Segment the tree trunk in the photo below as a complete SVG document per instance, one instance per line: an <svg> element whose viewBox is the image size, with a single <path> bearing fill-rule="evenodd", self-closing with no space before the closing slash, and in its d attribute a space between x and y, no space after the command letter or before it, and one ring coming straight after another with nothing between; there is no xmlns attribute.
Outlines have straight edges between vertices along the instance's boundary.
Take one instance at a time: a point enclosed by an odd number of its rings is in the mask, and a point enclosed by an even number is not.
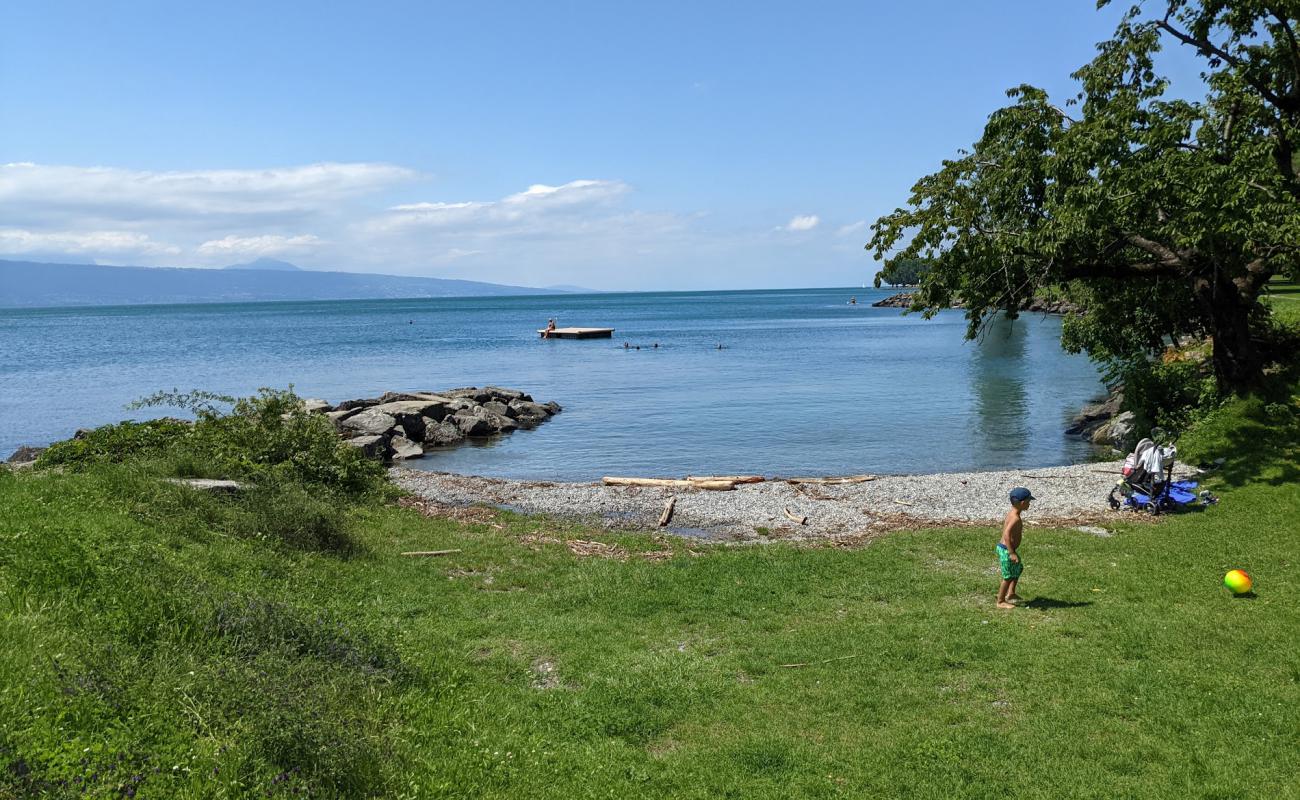
<svg viewBox="0 0 1300 800"><path fill-rule="evenodd" d="M1210 322L1213 366L1217 383L1221 390L1234 391L1251 388L1262 378L1263 360L1259 347L1251 335L1250 318L1255 301L1254 295L1247 300L1232 282L1222 278L1215 280L1200 278L1194 285L1196 295Z"/></svg>

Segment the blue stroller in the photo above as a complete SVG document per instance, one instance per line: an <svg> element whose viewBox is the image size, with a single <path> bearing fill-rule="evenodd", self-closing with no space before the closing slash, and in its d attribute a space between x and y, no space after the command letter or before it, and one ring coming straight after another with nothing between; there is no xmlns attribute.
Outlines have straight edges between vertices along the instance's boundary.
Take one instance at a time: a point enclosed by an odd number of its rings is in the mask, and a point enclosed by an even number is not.
<svg viewBox="0 0 1300 800"><path fill-rule="evenodd" d="M1122 472L1122 477L1110 491L1108 501L1112 509L1142 510L1154 515L1177 510L1193 505L1213 505L1218 499L1205 490L1197 495L1198 482L1190 480L1173 481L1172 476L1177 450L1173 445L1159 446L1149 437L1139 442L1134 451L1126 458ZM1152 434L1159 435L1158 428Z"/></svg>

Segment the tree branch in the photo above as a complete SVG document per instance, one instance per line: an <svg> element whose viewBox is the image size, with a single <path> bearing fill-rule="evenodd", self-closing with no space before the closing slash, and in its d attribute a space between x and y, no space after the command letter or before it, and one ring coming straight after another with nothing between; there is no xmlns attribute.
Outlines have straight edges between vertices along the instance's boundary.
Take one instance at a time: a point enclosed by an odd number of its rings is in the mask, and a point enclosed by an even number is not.
<svg viewBox="0 0 1300 800"><path fill-rule="evenodd" d="M1184 257L1171 248L1135 233L1127 232L1123 237L1125 242L1154 256L1158 259L1157 263L1170 268L1182 269L1188 266Z"/></svg>
<svg viewBox="0 0 1300 800"><path fill-rule="evenodd" d="M1215 57L1240 70L1244 79L1270 103L1278 109L1289 112L1300 110L1300 105L1294 98L1280 96L1266 84L1249 76L1244 60L1215 45L1206 38L1198 38L1179 30L1169 23L1167 14L1164 19L1156 23L1157 27L1173 36L1185 44L1195 47L1202 55Z"/></svg>

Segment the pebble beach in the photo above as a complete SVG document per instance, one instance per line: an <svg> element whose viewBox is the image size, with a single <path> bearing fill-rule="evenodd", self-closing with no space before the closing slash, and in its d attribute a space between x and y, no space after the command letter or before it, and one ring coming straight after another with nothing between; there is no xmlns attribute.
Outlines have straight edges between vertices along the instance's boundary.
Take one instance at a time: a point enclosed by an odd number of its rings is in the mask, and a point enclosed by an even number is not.
<svg viewBox="0 0 1300 800"><path fill-rule="evenodd" d="M775 478L722 491L511 480L419 471L397 466L389 472L397 485L428 501L448 506L486 505L526 513L586 522L614 530L656 530L719 541L860 538L900 529L961 525L998 525L1008 508L1007 491L1023 484L1037 497L1025 520L1031 524L1088 528L1087 532L1105 536L1107 522L1119 519L1122 512L1110 511L1105 498L1119 476L1120 462L1098 462L1027 470L880 476L870 481L841 485L794 483ZM671 522L661 529L657 523L669 498L675 499Z"/></svg>

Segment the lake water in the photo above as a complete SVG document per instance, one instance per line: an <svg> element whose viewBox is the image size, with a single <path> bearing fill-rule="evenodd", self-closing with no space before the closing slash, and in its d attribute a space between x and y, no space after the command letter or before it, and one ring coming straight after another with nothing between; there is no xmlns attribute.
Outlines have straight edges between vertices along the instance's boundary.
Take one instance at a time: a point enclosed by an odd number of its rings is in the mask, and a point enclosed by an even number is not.
<svg viewBox="0 0 1300 800"><path fill-rule="evenodd" d="M670 476L701 473L834 474L1028 468L1087 460L1091 446L1062 434L1072 413L1103 390L1096 370L1086 358L1067 355L1059 346L1060 319L1033 314L992 326L982 341L963 341L963 314L950 310L928 320L869 304L889 293L880 290L820 289L812 290L633 294L0 310L0 458L22 444L43 444L71 435L75 429L127 418L125 403L158 390L199 388L227 394L249 394L259 386L294 387L302 395L337 401L395 390L430 390L490 384L519 388L563 405L564 412L538 428L428 456L411 466L493 476L586 481L607 474ZM616 327L612 340L540 340L535 332L552 316L563 326Z"/></svg>

